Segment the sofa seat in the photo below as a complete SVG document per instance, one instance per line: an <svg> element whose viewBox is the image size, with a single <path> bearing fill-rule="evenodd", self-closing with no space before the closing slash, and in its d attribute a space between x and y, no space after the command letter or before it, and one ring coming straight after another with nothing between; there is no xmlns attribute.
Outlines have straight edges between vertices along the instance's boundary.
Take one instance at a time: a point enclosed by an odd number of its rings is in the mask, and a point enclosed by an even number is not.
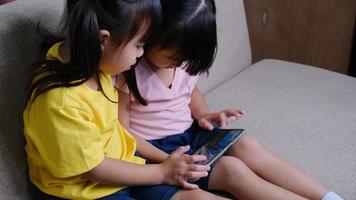
<svg viewBox="0 0 356 200"><path fill-rule="evenodd" d="M266 59L251 65L234 77L226 81L204 95L211 110L219 110L230 107L243 109L247 111L246 117L232 123L229 127L244 128L248 134L255 135L260 141L282 157L287 159L330 188L340 193L346 199L354 199L356 195L356 161L355 157L356 147L356 79L351 77L322 69L295 63L271 59Z"/></svg>

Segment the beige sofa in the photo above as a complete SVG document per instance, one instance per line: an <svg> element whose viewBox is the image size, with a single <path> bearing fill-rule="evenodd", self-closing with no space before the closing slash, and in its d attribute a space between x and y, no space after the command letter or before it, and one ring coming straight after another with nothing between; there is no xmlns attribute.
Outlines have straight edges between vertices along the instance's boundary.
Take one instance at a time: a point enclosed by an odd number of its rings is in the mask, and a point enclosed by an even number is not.
<svg viewBox="0 0 356 200"><path fill-rule="evenodd" d="M251 64L251 52L248 33L242 0L216 0L218 12L218 25L219 49L216 61L208 78L202 77L199 82L199 87L204 93L211 110L218 110L228 107L234 107L241 108L247 111L247 116L243 119L235 122L230 126L245 128L248 133L254 135L278 154L289 160L323 183L328 187L338 192L346 199L356 199L356 130L356 79L351 77L306 65L271 59L263 60L257 63ZM24 88L27 77L23 70L29 63L36 59L41 38L37 31L37 25L51 31L57 31L63 5L63 0L16 0L16 1L0 6L0 73L1 77L0 92L0 139L0 199L8 200L29 199L26 187L26 160L24 150L24 141L22 133L22 111L25 97Z"/></svg>

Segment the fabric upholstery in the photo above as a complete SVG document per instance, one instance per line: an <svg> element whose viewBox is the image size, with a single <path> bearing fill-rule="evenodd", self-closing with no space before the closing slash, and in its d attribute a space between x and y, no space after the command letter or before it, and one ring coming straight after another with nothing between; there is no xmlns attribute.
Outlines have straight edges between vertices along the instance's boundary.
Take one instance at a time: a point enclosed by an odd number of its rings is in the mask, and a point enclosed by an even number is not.
<svg viewBox="0 0 356 200"><path fill-rule="evenodd" d="M353 154L356 150L356 103L356 79L351 77L305 65L276 60L264 60L251 65L251 52L244 8L243 0L216 0L217 7L218 35L219 48L217 56L208 78L202 76L198 84L201 91L205 94L209 106L213 111L228 107L235 107L247 110L247 115L244 119L232 123L230 127L238 127L245 128L248 133L255 135L265 144L278 154L294 163L332 189L338 192L347 199L353 199L356 195L356 160ZM27 65L37 58L39 45L42 40L38 30L58 33L60 29L60 21L64 6L64 0L17 0L0 6L0 136L0 199L30 199L26 189L26 159L24 151L24 140L22 130L22 113L25 96L24 89L27 79L27 75L24 71Z"/></svg>
<svg viewBox="0 0 356 200"><path fill-rule="evenodd" d="M207 103L212 111L230 107L243 109L247 111L246 117L229 125L229 127L246 129L246 133L256 136L263 143L279 155L295 164L300 168L324 184L329 188L338 192L346 199L354 199L356 195L356 161L355 157L356 147L356 79L348 76L318 68L284 61L268 59L254 64L230 80L226 82L206 95Z"/></svg>
<svg viewBox="0 0 356 200"><path fill-rule="evenodd" d="M234 76L242 70L251 65L251 51L247 26L243 1L241 0L216 0L217 13L218 45L218 49L216 59L210 71L210 75L208 77L203 74L200 78L198 85L201 92L205 93L213 89L224 81Z"/></svg>
<svg viewBox="0 0 356 200"><path fill-rule="evenodd" d="M39 46L41 38L37 30L41 17L47 15L46 22L48 22L52 19L58 19L57 15L52 14L57 13L57 9L63 7L63 2L56 0L47 1L33 0L17 0L0 6L0 82L0 113L0 178L1 182L0 187L0 199L28 199L28 195L26 191L26 181L27 177L26 170L26 159L24 149L24 140L22 130L22 114L25 96L25 85L27 82L27 77L25 73L26 66L37 58Z"/></svg>

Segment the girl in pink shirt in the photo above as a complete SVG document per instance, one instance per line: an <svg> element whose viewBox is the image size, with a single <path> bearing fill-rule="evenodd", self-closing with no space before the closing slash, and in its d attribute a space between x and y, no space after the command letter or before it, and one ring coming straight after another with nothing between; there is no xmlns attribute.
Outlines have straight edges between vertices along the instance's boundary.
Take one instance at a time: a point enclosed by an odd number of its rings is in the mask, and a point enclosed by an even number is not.
<svg viewBox="0 0 356 200"><path fill-rule="evenodd" d="M213 0L161 0L163 16L163 26L161 35L154 44L148 44L146 53L137 66L126 74L126 79L129 87L138 89L139 93L129 94L127 89L118 83L121 90L120 99L120 122L135 135L138 140L138 151L143 148L151 148L154 154L147 155L143 153L140 154L153 162L161 162L170 153L180 146L189 145L190 149L186 154L191 154L212 136L211 132L202 130L212 130L216 124L220 127L227 125L231 121L243 117L245 112L238 109L226 109L222 111L214 112L209 111L202 95L196 86L198 78L197 74L207 72L211 66L215 57L217 43L215 13L215 5ZM229 192L235 197L240 199L343 199L330 191L288 162L278 157L265 147L255 138L249 135L244 135L214 164L208 176L200 179L194 183L204 190L221 190ZM197 195L193 190L182 192L179 187L164 185L140 188L143 189L135 195L135 199L155 199L159 196L165 199L189 199L192 195L196 195L194 199L199 198L206 199L211 198L215 199L219 197L201 192ZM132 81L132 77L136 77L136 85ZM142 142L142 138L150 142L148 143Z"/></svg>

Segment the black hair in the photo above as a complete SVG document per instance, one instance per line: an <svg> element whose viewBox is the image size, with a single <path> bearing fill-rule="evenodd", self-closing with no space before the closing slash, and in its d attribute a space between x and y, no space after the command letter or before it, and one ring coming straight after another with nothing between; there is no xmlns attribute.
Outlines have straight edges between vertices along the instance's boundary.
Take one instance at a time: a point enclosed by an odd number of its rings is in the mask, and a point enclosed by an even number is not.
<svg viewBox="0 0 356 200"><path fill-rule="evenodd" d="M176 54L182 57L182 61L186 61L185 70L191 75L196 75L205 72L207 72L212 65L216 55L217 49L216 7L214 0L161 0L162 14L163 21L162 22L160 37L156 39L154 43L148 44L145 47L145 51L149 51L154 46L158 45L159 49L160 50L172 48L177 50ZM130 90L136 92L132 94L138 102L146 107L147 104L146 100L141 96L138 90L134 68L132 68L124 73L126 82Z"/></svg>
<svg viewBox="0 0 356 200"><path fill-rule="evenodd" d="M161 50L169 48L177 49L177 53L184 59L181 61L187 61L186 70L190 75L196 75L204 72L208 72L208 70L212 65L216 55L217 47L216 9L214 0L161 0L163 22L162 27L162 31L160 39L157 42Z"/></svg>
<svg viewBox="0 0 356 200"><path fill-rule="evenodd" d="M67 0L67 7L64 25L64 33L68 49L69 61L65 64L54 58L49 58L38 61L31 65L29 68L33 73L28 84L28 88L27 103L31 103L41 94L47 91L55 88L76 86L82 84L93 76L97 76L101 88L99 64L102 55L100 35L99 31L103 29L109 31L114 42L119 46L124 45L134 37L143 25L148 28L145 35L142 39L144 41L150 39L158 29L158 24L160 23L161 9L159 0Z"/></svg>

